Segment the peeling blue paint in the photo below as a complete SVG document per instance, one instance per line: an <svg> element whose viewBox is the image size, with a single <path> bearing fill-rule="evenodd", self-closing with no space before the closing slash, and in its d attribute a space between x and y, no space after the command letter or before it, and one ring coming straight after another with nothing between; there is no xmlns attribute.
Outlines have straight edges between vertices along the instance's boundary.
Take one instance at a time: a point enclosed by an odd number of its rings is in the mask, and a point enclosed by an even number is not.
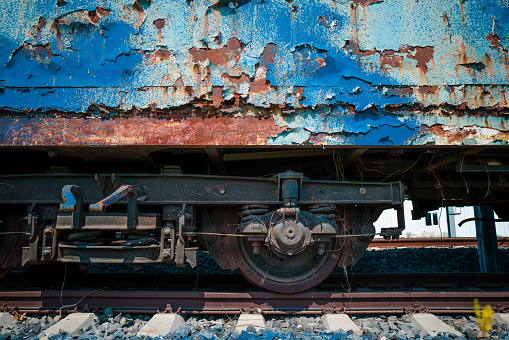
<svg viewBox="0 0 509 340"><path fill-rule="evenodd" d="M221 1L154 0L137 11L133 6L134 0L74 1L59 7L56 0L7 1L0 2L0 107L10 111L29 111L33 114L50 111L96 114L90 107L100 105L124 112L154 108L169 110L187 105L196 106L208 113L236 114L246 110L245 106L254 107L260 116L272 116L278 126L289 130L259 143L274 144L316 143L374 145L400 145L434 143L445 143L448 129L430 131L431 127L448 126L491 130L478 136L483 143L507 140L506 115L509 110L507 95L509 84L509 2L498 0L466 1L442 1L386 0L367 6L354 5L352 1L319 0L307 2L278 0L225 2ZM434 136L440 130L445 136Z"/></svg>

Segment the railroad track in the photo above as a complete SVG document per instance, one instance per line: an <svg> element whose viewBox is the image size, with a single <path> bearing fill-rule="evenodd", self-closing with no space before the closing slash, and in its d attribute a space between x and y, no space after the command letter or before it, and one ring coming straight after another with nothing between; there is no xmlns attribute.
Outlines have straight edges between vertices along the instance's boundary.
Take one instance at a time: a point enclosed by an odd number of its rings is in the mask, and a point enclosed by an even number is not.
<svg viewBox="0 0 509 340"><path fill-rule="evenodd" d="M400 247L405 248L434 247L448 248L451 247L477 247L477 239L474 237L462 237L452 238L446 237L442 238L436 237L438 238L403 238L392 240L387 240L380 238L376 238L370 243L369 247L380 248L395 248ZM498 237L498 247L509 247L509 237Z"/></svg>
<svg viewBox="0 0 509 340"><path fill-rule="evenodd" d="M509 278L509 273L482 273L475 272L471 273L419 273L347 274L332 274L315 288L319 290L385 289L403 289L444 288L453 287L469 289L500 287L508 286ZM205 289L224 290L240 289L245 290L252 290L253 286L239 274L161 274L139 273L86 273L87 282L83 282L83 274L78 272L66 274L65 287L74 288L88 287L91 289L108 287L105 289L141 289L152 290L156 289L173 290ZM0 290L17 290L24 289L28 290L38 287L42 288L61 287L63 279L63 272L53 272L41 281L41 271L34 271L27 273L15 273L9 274L0 281Z"/></svg>
<svg viewBox="0 0 509 340"><path fill-rule="evenodd" d="M433 313L450 314L473 313L473 300L477 297L482 305L488 304L502 308L509 305L509 292L355 292L349 293L327 292L307 292L292 294L283 294L267 292L219 292L185 291L176 292L160 291L90 291L76 290L59 292L59 290L35 290L33 291L0 291L0 304L6 309L17 308L18 312L37 313L54 313L60 310L67 311L75 310L100 312L108 306L116 313L155 313L159 311L178 311L183 314L240 314L242 309L257 310L265 314L321 314L325 311L338 311L343 309L352 314L402 314L409 310L426 310Z"/></svg>

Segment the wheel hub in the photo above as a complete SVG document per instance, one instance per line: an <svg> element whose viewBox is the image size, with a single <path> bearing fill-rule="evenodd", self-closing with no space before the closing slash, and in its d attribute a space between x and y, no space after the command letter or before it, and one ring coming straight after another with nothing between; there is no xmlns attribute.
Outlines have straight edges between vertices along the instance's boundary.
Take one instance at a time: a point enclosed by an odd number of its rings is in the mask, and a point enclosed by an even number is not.
<svg viewBox="0 0 509 340"><path fill-rule="evenodd" d="M332 221L302 210L299 214L282 214L278 211L269 212L239 224L238 215L232 212L224 217L222 232L229 234L238 232L245 237L223 237L224 257L230 257L232 262L229 268L238 269L243 276L255 285L275 292L288 293L298 292L311 288L326 278L335 267L341 254L339 239L334 236L338 234L338 226Z"/></svg>
<svg viewBox="0 0 509 340"><path fill-rule="evenodd" d="M287 220L287 221L280 223L269 229L268 239L272 250L279 256L283 258L298 254L304 250L308 245L312 243L310 230L301 223L294 220Z"/></svg>

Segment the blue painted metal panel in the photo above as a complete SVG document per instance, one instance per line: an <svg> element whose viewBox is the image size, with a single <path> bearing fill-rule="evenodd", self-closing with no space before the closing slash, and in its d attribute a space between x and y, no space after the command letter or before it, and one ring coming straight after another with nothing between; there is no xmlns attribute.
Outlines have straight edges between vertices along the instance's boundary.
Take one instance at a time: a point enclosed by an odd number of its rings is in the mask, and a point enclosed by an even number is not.
<svg viewBox="0 0 509 340"><path fill-rule="evenodd" d="M388 145L488 143L505 144L509 139L506 123L508 110L507 93L509 84L509 3L505 0L454 1L374 0L219 0L110 0L94 1L34 0L20 1L8 0L0 3L0 106L4 110L0 132L2 145L30 145L51 144L50 134L66 134L56 116L112 119L117 116L138 118L130 133L152 134L143 124L152 124L152 119L162 119L169 132L168 119L177 121L197 133L195 119L199 116L203 125L230 127L256 123L258 132L247 139L239 139L237 133L221 134L199 143L216 145L275 144ZM94 127L98 144L109 145L110 123ZM26 117L45 118L45 125L27 124ZM157 143L169 144L190 143L181 137ZM115 136L116 144L132 144L133 140ZM11 139L12 129L28 132ZM259 134L260 125L266 126L266 133Z"/></svg>

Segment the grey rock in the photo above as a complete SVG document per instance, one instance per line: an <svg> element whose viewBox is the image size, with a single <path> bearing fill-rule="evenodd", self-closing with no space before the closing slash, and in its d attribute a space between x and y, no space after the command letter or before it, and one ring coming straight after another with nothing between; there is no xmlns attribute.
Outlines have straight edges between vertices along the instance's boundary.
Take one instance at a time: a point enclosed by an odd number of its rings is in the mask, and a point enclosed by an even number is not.
<svg viewBox="0 0 509 340"><path fill-rule="evenodd" d="M374 332L373 329L367 329L365 330L364 331L364 336L369 337L367 338L375 339L379 338L379 336L380 332Z"/></svg>
<svg viewBox="0 0 509 340"><path fill-rule="evenodd" d="M477 339L477 331L476 331L471 328L467 328L463 333L468 337L472 339Z"/></svg>
<svg viewBox="0 0 509 340"><path fill-rule="evenodd" d="M369 321L365 323L364 326L367 327L371 328L375 328L376 327L377 329L379 324L377 322L371 321Z"/></svg>
<svg viewBox="0 0 509 340"><path fill-rule="evenodd" d="M384 322L381 322L380 321L379 326L383 331L383 332L388 333L389 333L390 328L388 323Z"/></svg>
<svg viewBox="0 0 509 340"><path fill-rule="evenodd" d="M411 323L412 321L412 319L410 315L403 315L401 318L402 321L406 323Z"/></svg>

